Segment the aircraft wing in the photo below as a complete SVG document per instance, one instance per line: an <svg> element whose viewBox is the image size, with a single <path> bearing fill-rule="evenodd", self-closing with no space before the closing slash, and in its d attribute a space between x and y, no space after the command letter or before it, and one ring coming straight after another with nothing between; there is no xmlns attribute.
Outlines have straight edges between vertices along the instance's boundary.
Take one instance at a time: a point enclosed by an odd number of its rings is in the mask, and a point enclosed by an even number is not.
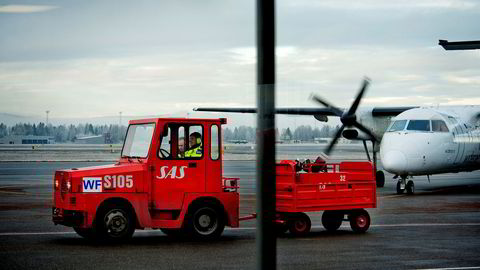
<svg viewBox="0 0 480 270"><path fill-rule="evenodd" d="M418 108L418 106L413 106L409 107L374 107L372 110L372 116L396 116L401 113L408 110L416 108Z"/></svg>
<svg viewBox="0 0 480 270"><path fill-rule="evenodd" d="M291 107L289 108L276 108L275 111L276 114L298 115L337 116L330 108L319 108ZM372 116L395 116L407 110L412 109L418 107L376 107L372 109ZM239 113L256 113L258 109L254 108L221 108L205 107L203 108L194 108L193 111L214 112Z"/></svg>

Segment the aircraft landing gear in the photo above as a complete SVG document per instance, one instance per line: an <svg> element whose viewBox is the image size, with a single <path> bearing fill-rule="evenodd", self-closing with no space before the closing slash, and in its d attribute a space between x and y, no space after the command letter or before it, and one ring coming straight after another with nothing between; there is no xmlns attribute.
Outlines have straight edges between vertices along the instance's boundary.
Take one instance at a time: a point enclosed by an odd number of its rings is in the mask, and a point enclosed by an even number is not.
<svg viewBox="0 0 480 270"><path fill-rule="evenodd" d="M406 185L406 188L407 194L411 194L410 195L414 193L414 182L411 180L410 179Z"/></svg>
<svg viewBox="0 0 480 270"><path fill-rule="evenodd" d="M407 194L411 194L410 195L414 193L414 183L412 180L406 181L407 177L408 176L401 176L401 179L398 180L397 185L397 194L403 194L406 189Z"/></svg>

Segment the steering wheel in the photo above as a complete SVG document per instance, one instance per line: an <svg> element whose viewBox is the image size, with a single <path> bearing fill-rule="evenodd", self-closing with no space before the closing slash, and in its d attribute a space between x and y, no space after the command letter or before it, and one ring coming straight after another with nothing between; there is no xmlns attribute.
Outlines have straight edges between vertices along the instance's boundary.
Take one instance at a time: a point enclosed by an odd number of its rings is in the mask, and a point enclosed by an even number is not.
<svg viewBox="0 0 480 270"><path fill-rule="evenodd" d="M170 155L170 153L166 150L162 148L160 148L160 153L163 159L164 158L168 158Z"/></svg>

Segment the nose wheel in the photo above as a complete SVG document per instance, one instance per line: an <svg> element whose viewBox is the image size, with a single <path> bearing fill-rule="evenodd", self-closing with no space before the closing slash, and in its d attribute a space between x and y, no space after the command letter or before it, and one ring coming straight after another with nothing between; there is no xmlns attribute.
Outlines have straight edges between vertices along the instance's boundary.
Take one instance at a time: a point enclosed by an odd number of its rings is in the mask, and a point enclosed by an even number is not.
<svg viewBox="0 0 480 270"><path fill-rule="evenodd" d="M397 185L397 194L402 194L406 191L409 195L415 194L414 193L415 190L414 183L412 180L406 181L406 177L402 177L402 178L398 180Z"/></svg>

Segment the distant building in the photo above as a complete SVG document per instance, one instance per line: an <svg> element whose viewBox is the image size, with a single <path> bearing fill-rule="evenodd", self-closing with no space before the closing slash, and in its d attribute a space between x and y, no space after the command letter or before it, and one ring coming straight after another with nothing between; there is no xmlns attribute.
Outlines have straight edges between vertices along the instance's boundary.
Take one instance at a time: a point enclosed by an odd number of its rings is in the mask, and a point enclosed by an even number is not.
<svg viewBox="0 0 480 270"><path fill-rule="evenodd" d="M75 139L75 143L82 144L103 144L107 143L106 141L106 137L103 135L94 135L92 136L88 136L78 137Z"/></svg>
<svg viewBox="0 0 480 270"><path fill-rule="evenodd" d="M44 136L24 135L11 135L13 136L8 136L1 138L0 139L0 144L53 144L56 142L55 141L54 137L48 136Z"/></svg>

